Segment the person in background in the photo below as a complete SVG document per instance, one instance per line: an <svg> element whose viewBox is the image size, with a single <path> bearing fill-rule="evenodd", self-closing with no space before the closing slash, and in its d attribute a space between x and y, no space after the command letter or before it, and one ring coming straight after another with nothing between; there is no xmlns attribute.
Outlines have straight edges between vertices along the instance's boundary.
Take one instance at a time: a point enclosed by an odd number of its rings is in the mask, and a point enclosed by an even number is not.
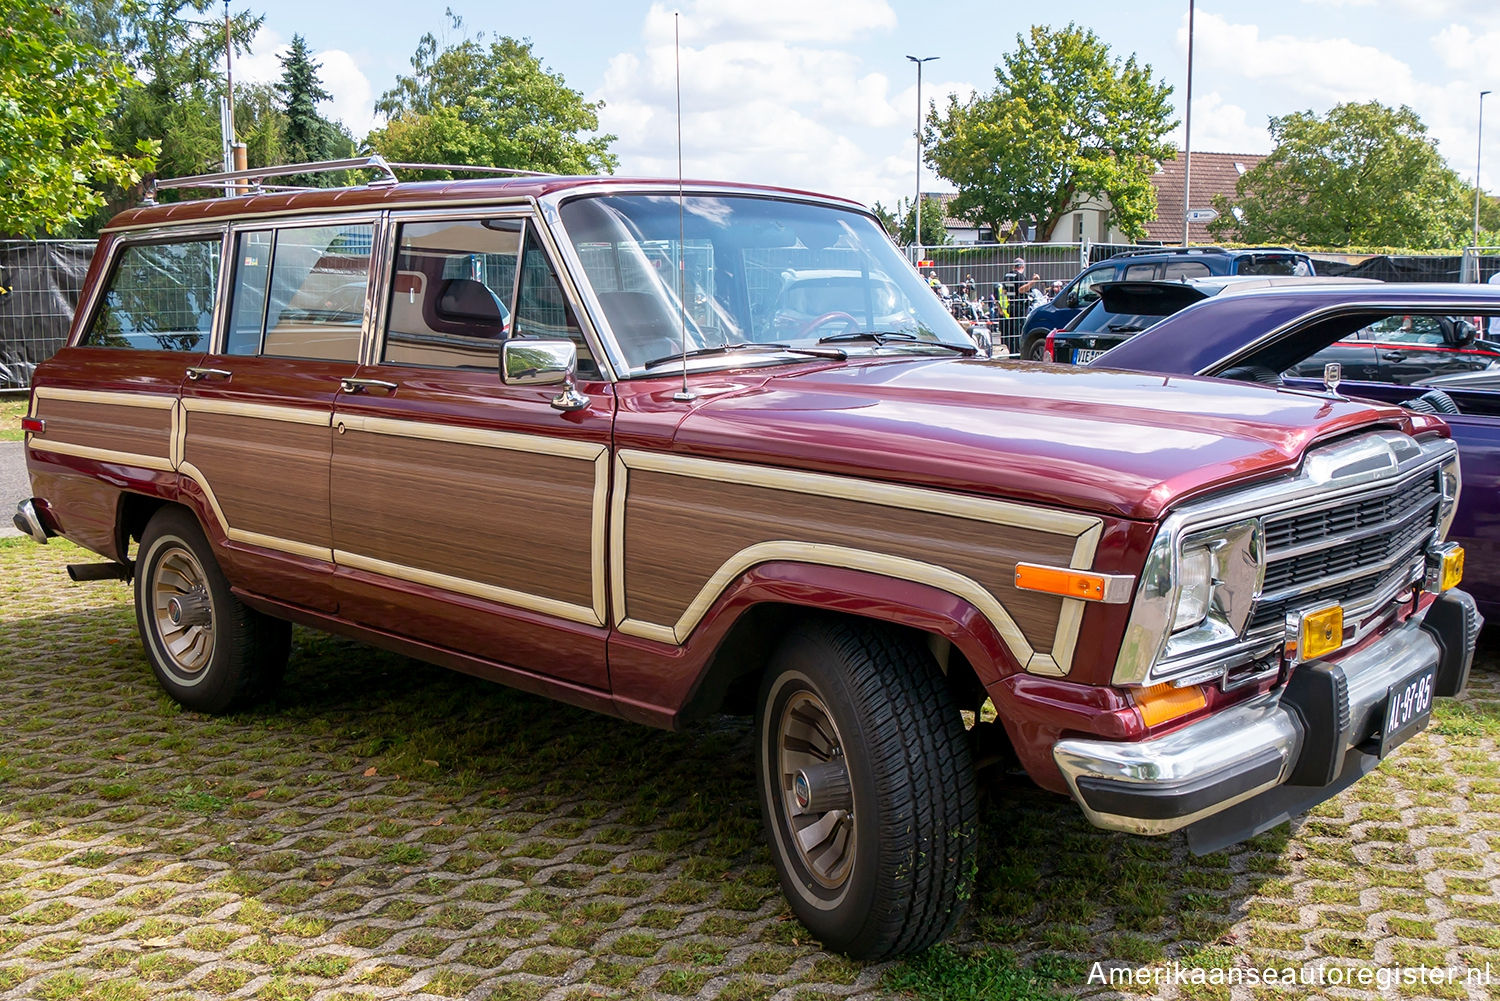
<svg viewBox="0 0 1500 1001"><path fill-rule="evenodd" d="M976 301L976 284L971 274L966 274L962 282L963 293L965 300L971 302Z"/></svg>
<svg viewBox="0 0 1500 1001"><path fill-rule="evenodd" d="M1030 303L1027 295L1041 280L1039 274L1035 274L1028 280L1026 276L1026 265L1023 258L1019 257L1013 261L1012 269L1003 276L1002 282L1005 287L1008 301L1007 306L1008 325L1007 334L1013 337L1019 337L1024 318L1029 310Z"/></svg>

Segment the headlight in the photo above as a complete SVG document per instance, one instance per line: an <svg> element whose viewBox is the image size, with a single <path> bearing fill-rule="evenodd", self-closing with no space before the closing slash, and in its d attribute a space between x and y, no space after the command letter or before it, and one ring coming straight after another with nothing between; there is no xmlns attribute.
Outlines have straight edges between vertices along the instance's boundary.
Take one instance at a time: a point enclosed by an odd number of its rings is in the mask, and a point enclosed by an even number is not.
<svg viewBox="0 0 1500 1001"><path fill-rule="evenodd" d="M1239 640L1263 585L1265 572L1264 535L1259 518L1254 518L1184 534L1165 527L1155 540L1141 576L1140 585L1114 675L1115 684L1149 684L1181 676L1204 664L1204 657Z"/></svg>
<svg viewBox="0 0 1500 1001"><path fill-rule="evenodd" d="M1201 622L1208 614L1213 588L1213 563L1211 551L1205 547L1198 547L1184 553L1179 561L1179 579L1176 609L1172 629L1174 634Z"/></svg>
<svg viewBox="0 0 1500 1001"><path fill-rule="evenodd" d="M1441 526L1440 539L1446 539L1455 515L1461 489L1461 475L1458 456L1456 454L1440 469L1442 498L1441 505Z"/></svg>

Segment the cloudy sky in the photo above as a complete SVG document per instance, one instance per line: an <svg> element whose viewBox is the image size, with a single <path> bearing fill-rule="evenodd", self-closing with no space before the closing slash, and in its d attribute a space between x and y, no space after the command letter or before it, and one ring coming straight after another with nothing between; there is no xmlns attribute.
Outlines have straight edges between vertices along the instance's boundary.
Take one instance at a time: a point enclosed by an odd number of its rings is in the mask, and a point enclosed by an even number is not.
<svg viewBox="0 0 1500 1001"><path fill-rule="evenodd" d="M916 71L905 55L939 56L924 69L922 102L994 87L994 65L1032 23L1091 27L1121 57L1133 53L1173 86L1180 119L1186 80L1189 0L1054 0L1050 3L880 0L685 0L675 4L615 0L609 3L473 4L449 0L468 31L530 39L543 63L592 100L603 100L602 127L616 135L621 174L674 175L673 14L680 12L684 163L688 176L775 183L892 204L916 190ZM1474 175L1479 90L1494 89L1483 152L1485 190L1500 191L1500 2L1492 0L1198 0L1194 27L1193 150L1266 153L1268 116L1355 100L1409 105L1420 114L1450 165L1468 180ZM236 64L236 79L271 79L280 74L275 56L296 31L321 58L323 84L335 97L324 109L361 137L375 124L372 103L407 66L420 34L447 31L441 4L355 0L231 0L231 9L263 12L267 18L252 55ZM924 191L948 187L924 169Z"/></svg>

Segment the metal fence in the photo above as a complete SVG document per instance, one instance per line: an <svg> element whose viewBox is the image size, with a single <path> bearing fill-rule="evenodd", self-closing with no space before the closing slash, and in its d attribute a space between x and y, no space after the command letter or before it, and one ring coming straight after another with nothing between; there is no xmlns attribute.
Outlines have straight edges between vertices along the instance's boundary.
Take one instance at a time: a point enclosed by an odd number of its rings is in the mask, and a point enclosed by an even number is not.
<svg viewBox="0 0 1500 1001"><path fill-rule="evenodd" d="M36 366L64 344L95 246L94 241L43 240L39 241L0 241L0 291L0 328L0 390L27 387ZM1153 246L1086 243L1017 243L907 247L912 262L931 262L921 268L958 293L967 277L973 279L976 301L987 303L1017 259L1022 260L1027 277L1038 276L1044 289L1054 282L1069 282L1088 266L1122 251L1161 249ZM1320 274L1346 274L1382 278L1389 281L1433 281L1500 282L1500 247L1469 247L1459 255L1412 255L1381 257L1365 255L1313 255ZM1017 352L1024 316L999 320L996 340Z"/></svg>
<svg viewBox="0 0 1500 1001"><path fill-rule="evenodd" d="M0 241L0 289L7 290L0 294L0 390L28 387L36 365L52 355L65 341L95 246L93 241L46 240L42 241Z"/></svg>

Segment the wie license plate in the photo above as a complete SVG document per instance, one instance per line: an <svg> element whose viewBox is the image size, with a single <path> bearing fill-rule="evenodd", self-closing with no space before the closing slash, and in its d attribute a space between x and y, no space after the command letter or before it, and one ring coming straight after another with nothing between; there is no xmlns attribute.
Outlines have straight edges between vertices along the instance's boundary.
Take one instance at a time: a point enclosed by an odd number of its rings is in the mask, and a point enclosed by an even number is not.
<svg viewBox="0 0 1500 1001"><path fill-rule="evenodd" d="M1388 693L1378 755L1383 757L1414 734L1425 728L1431 716L1435 686L1436 667L1428 667L1391 686Z"/></svg>
<svg viewBox="0 0 1500 1001"><path fill-rule="evenodd" d="M1073 355L1073 363L1081 365L1093 361L1104 353L1106 349L1075 349Z"/></svg>

